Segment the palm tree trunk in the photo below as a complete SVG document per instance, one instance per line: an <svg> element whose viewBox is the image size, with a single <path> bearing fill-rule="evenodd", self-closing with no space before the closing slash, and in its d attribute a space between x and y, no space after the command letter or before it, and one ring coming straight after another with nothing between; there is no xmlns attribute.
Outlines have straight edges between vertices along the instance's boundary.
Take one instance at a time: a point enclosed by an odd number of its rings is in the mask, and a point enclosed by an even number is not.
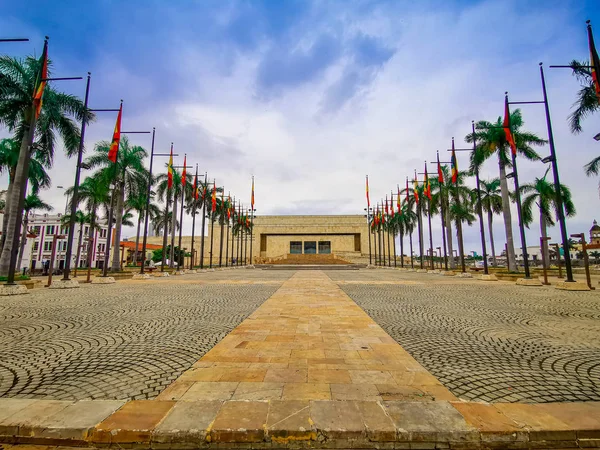
<svg viewBox="0 0 600 450"><path fill-rule="evenodd" d="M136 234L135 249L133 256L133 265L136 266L138 258L138 249L140 233L142 219L143 217L142 212L139 212L139 214L137 228ZM144 255L142 260L142 264L144 264L145 260L145 255Z"/></svg>
<svg viewBox="0 0 600 450"><path fill-rule="evenodd" d="M26 211L24 214L23 226L23 230L21 239L18 259L16 269L18 271L22 269L21 266L24 251L27 238L28 213Z"/></svg>
<svg viewBox="0 0 600 450"><path fill-rule="evenodd" d="M493 214L492 209L488 210L488 224L490 240L491 252L493 260L493 266L497 268L497 261L495 253L495 249L493 231Z"/></svg>
<svg viewBox="0 0 600 450"><path fill-rule="evenodd" d="M510 203L508 185L506 177L506 171L505 164L500 160L499 165L501 187L502 205L506 237L506 241L507 263L509 272L512 271L517 271L516 256L515 258L514 243L512 229L512 221L510 207Z"/></svg>
<svg viewBox="0 0 600 450"><path fill-rule="evenodd" d="M19 157L11 192L6 201L9 206L5 213L8 217L8 221L6 231L3 235L5 239L0 258L0 276L8 276L12 254L15 250L15 234L17 230L22 224L22 217L18 212L20 200L24 197L26 192L28 179L28 169L30 154L30 146L33 141L35 129L36 121L32 107L29 112L32 116L28 124L24 126L24 131L19 153Z"/></svg>
<svg viewBox="0 0 600 450"><path fill-rule="evenodd" d="M76 257L74 268L74 277L78 276L77 275L77 271L81 254L81 248L83 232L84 224L86 222L79 223L80 227L78 238L78 243Z"/></svg>
<svg viewBox="0 0 600 450"><path fill-rule="evenodd" d="M124 187L124 182L122 181L121 187L117 197L116 216L115 232L113 245L113 249L111 269L113 271L121 271L120 257L121 259L120 243L122 223L124 204L124 198L125 194Z"/></svg>
<svg viewBox="0 0 600 450"><path fill-rule="evenodd" d="M449 269L456 269L456 262L454 258L453 248L452 229L452 223L449 205L449 202L446 201L446 198L442 199L445 203L444 211L446 215L446 221L445 219L446 227L446 237L448 250L449 260Z"/></svg>
<svg viewBox="0 0 600 450"><path fill-rule="evenodd" d="M174 199L172 211L171 239L170 253L169 258L169 267L172 268L174 267L175 249L174 251L175 245L175 238L177 223L177 197L178 196L174 195Z"/></svg>
<svg viewBox="0 0 600 450"><path fill-rule="evenodd" d="M401 263L401 267L404 267L404 261L403 257L404 253L403 248L403 238L404 234L403 229L400 229L400 234L399 232L400 238L400 253Z"/></svg>
<svg viewBox="0 0 600 450"><path fill-rule="evenodd" d="M545 216L540 208L540 229L542 238L543 254L544 264L547 269L550 265L549 253L549 249L547 237L547 226Z"/></svg>

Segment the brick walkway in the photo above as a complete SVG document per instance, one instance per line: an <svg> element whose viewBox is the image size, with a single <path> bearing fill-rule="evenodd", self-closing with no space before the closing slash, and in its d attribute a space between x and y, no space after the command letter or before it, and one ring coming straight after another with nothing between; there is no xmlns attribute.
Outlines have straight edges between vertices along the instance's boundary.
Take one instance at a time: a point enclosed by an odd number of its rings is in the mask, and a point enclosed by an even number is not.
<svg viewBox="0 0 600 450"><path fill-rule="evenodd" d="M456 400L456 398L406 352L322 271L299 271L283 285L249 317L160 395L159 400L323 400Z"/></svg>

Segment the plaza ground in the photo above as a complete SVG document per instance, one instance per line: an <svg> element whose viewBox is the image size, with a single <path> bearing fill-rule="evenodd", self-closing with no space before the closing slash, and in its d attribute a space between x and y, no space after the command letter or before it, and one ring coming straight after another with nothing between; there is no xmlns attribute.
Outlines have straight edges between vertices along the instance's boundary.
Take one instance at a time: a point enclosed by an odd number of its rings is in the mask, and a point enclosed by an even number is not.
<svg viewBox="0 0 600 450"><path fill-rule="evenodd" d="M253 443L251 447L287 446L292 438L327 448L351 440L356 448L370 448L377 443L420 443L426 448L449 444L478 448L496 440L525 448L549 441L564 447L600 444L600 292L567 292L548 287L521 287L509 282L488 282L387 269L291 271L235 269L148 280L130 280L102 286L83 285L80 289L63 291L35 290L29 295L3 299L0 303L0 441L35 442L65 434L68 418L89 410L88 422L68 438L72 444L105 444L190 443Z"/></svg>

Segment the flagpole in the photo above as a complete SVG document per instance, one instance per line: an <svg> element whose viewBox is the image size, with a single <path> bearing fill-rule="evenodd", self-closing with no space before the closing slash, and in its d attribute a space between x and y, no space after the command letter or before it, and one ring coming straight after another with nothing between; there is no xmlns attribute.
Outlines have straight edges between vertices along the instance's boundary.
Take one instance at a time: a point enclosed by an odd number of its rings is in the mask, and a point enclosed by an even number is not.
<svg viewBox="0 0 600 450"><path fill-rule="evenodd" d="M480 184L479 169L479 165L475 160L475 170L476 184L478 203L478 212L480 224L480 231L482 247L484 268L484 274L489 274L488 264L487 259L487 251L485 237L485 229L483 215L483 209L482 204ZM472 121L473 145L473 151L474 159L477 151L476 137L475 130L475 123L476 122Z"/></svg>
<svg viewBox="0 0 600 450"><path fill-rule="evenodd" d="M172 187L169 186L169 183L167 183L167 187L166 202L164 222L163 239L162 255L161 266L161 272L164 272L164 269L166 260L166 256L167 242L169 222L168 217L169 209L169 205L171 194ZM173 144L171 141L171 153L172 155ZM169 160L169 167L171 163L171 159Z"/></svg>
<svg viewBox="0 0 600 450"><path fill-rule="evenodd" d="M395 241L396 232L395 227L392 231L393 243L394 263L394 267L397 267L397 263L396 246L396 239ZM391 191L391 194L390 201L393 209L393 191ZM394 219L394 216L391 218Z"/></svg>
<svg viewBox="0 0 600 450"><path fill-rule="evenodd" d="M212 205L211 208L211 233L210 231L211 238L210 249L209 266L212 270L213 252L214 230L214 218L216 210L216 207L214 211L213 210ZM211 202L212 200L212 195L216 196L216 182L214 179L213 184L213 193L211 196Z"/></svg>
<svg viewBox="0 0 600 450"><path fill-rule="evenodd" d="M110 186L112 192L109 207L106 242L105 257L103 268L103 277L107 277L108 266L110 259L110 249L112 234L113 210L114 207L115 195L117 192L116 186L117 184L117 161L114 164L113 178L113 182ZM118 153L117 156L118 159Z"/></svg>
<svg viewBox="0 0 600 450"><path fill-rule="evenodd" d="M378 228L378 235L379 255L379 265L383 267L384 266L385 258L381 256L383 256L383 252L382 250L384 246L382 243L382 236L381 229L383 228L383 224L381 219L380 217L380 222ZM381 214L382 218L383 214Z"/></svg>
<svg viewBox="0 0 600 450"><path fill-rule="evenodd" d="M207 183L207 174L205 171L205 176L203 189L202 206L202 219L201 242L200 268L203 269L204 267L204 258L205 236L206 214L206 205Z"/></svg>
<svg viewBox="0 0 600 450"><path fill-rule="evenodd" d="M446 234L445 211L444 204L445 202L443 192L444 184L443 175L442 171L442 179L440 182L438 174L438 178L440 193L440 207L442 230L442 235L444 255L444 267L447 272L448 269L447 245L446 238ZM439 157L439 151L437 151L437 158L438 170L441 171L441 167Z"/></svg>
<svg viewBox="0 0 600 450"><path fill-rule="evenodd" d="M401 263L401 268L404 268L403 249L404 244L403 243L404 231L404 227L402 221L399 221L399 228L398 226L399 235ZM400 198L400 193L399 184L397 184L398 198L399 209L398 213L401 218L402 214L402 206Z"/></svg>
<svg viewBox="0 0 600 450"><path fill-rule="evenodd" d="M191 245L191 253L190 270L194 269L195 262L194 251L195 227L195 220L197 205L197 200L196 195L197 197L198 183L198 164L196 164L195 176L194 181L195 179L195 187L194 191L192 195L192 222Z"/></svg>
<svg viewBox="0 0 600 450"><path fill-rule="evenodd" d="M366 207L367 214L367 229L368 233L367 235L368 239L369 255L369 265L372 265L372 257L371 240L370 213L370 203L368 185L368 175L366 175L366 186L367 208Z"/></svg>
<svg viewBox="0 0 600 450"><path fill-rule="evenodd" d="M409 239L411 256L410 261L411 259L411 268L414 269L413 250L413 245L412 232L413 234L412 228L409 233Z"/></svg>
<svg viewBox="0 0 600 450"><path fill-rule="evenodd" d="M234 196L232 204L230 205L230 209L232 206L232 214L231 218L232 230L231 242L232 240L231 251L232 249L231 256L231 265L233 268L234 264L234 246L235 244L234 239L233 228L235 221L235 198Z"/></svg>
<svg viewBox="0 0 600 450"><path fill-rule="evenodd" d="M237 253L236 251L237 256L236 265L240 267L240 262L242 254L241 251L241 246L243 230L241 226L241 203L239 199L238 202L238 234Z"/></svg>
<svg viewBox="0 0 600 450"><path fill-rule="evenodd" d="M230 192L228 192L227 213L227 225L226 238L225 263L225 267L228 267L228 257L229 251L228 253L229 247L229 236L230 220L229 216L230 212L230 201L229 203L230 197Z"/></svg>
<svg viewBox="0 0 600 450"><path fill-rule="evenodd" d="M248 265L247 257L248 255L248 230L246 230L244 237L244 265ZM246 220L245 218L244 226L247 227L247 218L248 210L247 209L245 210L246 216Z"/></svg>
<svg viewBox="0 0 600 450"><path fill-rule="evenodd" d="M147 187L144 223L144 232L142 244L142 262L140 272L142 274L144 274L144 269L146 257L147 240L147 236L149 220L149 209L151 193L152 183L153 157L154 159L155 133L155 128L153 127L152 135L152 139L150 159L148 179L148 185Z"/></svg>
<svg viewBox="0 0 600 450"><path fill-rule="evenodd" d="M222 193L221 209L220 216L221 216L220 225L220 239L219 260L219 267L222 267L223 244L224 226L224 187Z"/></svg>
<svg viewBox="0 0 600 450"><path fill-rule="evenodd" d="M390 231L390 225L389 221L390 217L388 214L388 218L386 222L387 224L387 243L388 249L387 247L388 255L388 267L391 267L391 258ZM387 197L386 199L386 206L387 204Z"/></svg>
<svg viewBox="0 0 600 450"><path fill-rule="evenodd" d="M253 263L253 229L254 207L254 176L252 176L252 184L251 205L251 214L250 235L250 265L254 264Z"/></svg>

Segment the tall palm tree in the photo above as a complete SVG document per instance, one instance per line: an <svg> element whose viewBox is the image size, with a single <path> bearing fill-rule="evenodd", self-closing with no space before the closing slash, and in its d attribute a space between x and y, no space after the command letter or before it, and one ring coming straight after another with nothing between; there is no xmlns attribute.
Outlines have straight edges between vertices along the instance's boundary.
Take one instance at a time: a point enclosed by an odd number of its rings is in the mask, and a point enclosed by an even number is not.
<svg viewBox="0 0 600 450"><path fill-rule="evenodd" d="M30 145L30 126L32 122L34 111L32 100L38 75L41 68L41 61L30 56L24 60L0 55L0 66L1 92L0 99L0 125L4 126L20 144L18 161L10 194L7 198L5 213L9 217L4 235L5 239L0 258L0 275L7 275L9 270L11 255L17 244L14 240L17 227L21 226L18 208L22 193L26 192L29 173L25 173L25 166L33 154L46 168L52 165L56 143L56 133L60 136L66 152L69 156L77 151L80 139L79 124L84 119L88 122L94 118L93 113L85 109L82 101L77 97L59 92L54 89L51 82L45 87L41 113L36 122L33 134L35 145ZM48 60L48 74L51 75L52 63Z"/></svg>
<svg viewBox="0 0 600 450"><path fill-rule="evenodd" d="M572 134L579 134L582 130L581 122L587 117L600 110L600 105L596 94L589 63L573 60L570 65L573 70L573 73L580 83L581 87L577 95L577 99L573 106L574 110L569 116L569 124Z"/></svg>
<svg viewBox="0 0 600 450"><path fill-rule="evenodd" d="M53 209L52 206L46 203L38 197L37 193L32 193L25 198L23 212L24 210L22 233L17 264L16 268L20 270L22 261L24 250L27 240L29 216L30 213L35 210L49 211Z"/></svg>
<svg viewBox="0 0 600 450"><path fill-rule="evenodd" d="M417 217L410 204L404 202L399 210L392 219L389 220L388 224L395 234L397 233L400 238L400 252L402 264L403 266L404 244L404 236L410 233L412 233L417 222Z"/></svg>
<svg viewBox="0 0 600 450"><path fill-rule="evenodd" d="M93 230L96 230L98 219L98 208L108 205L110 194L109 182L105 179L97 174L94 176L86 177L79 187L78 200L80 204L85 203L90 219L90 239L87 252L87 264L91 267L92 249L92 242ZM72 197L72 186L65 192Z"/></svg>
<svg viewBox="0 0 600 450"><path fill-rule="evenodd" d="M498 158L503 213L507 245L507 259L509 271L516 271L517 269L513 235L508 184L506 177L506 167L512 167L511 150L507 142L503 125L503 118L499 116L496 122L480 121L476 123L475 136L472 132L465 137L465 142L472 143L475 138L478 146L475 151L471 153L471 170L476 166L480 167L484 161L494 155ZM510 120L513 136L517 149L518 155L530 160L540 160L539 156L532 147L544 145L547 141L530 132L520 130L524 124L520 110L516 109L510 115Z"/></svg>
<svg viewBox="0 0 600 450"><path fill-rule="evenodd" d="M141 192L136 195L130 196L126 202L126 207L136 212L138 216L136 233L135 250L133 256L133 264L137 264L139 242L141 227L141 225L145 217L146 207L147 192ZM159 207L153 202L151 200L148 206L149 218L152 221L160 212Z"/></svg>
<svg viewBox="0 0 600 450"><path fill-rule="evenodd" d="M120 142L116 165L107 158L110 147L110 142L102 141L96 144L93 154L86 159L86 163L92 168L99 167L103 177L109 179L116 184L113 194L113 200L116 196L116 203L114 214L116 219L114 240L113 244L111 270L116 271L120 270L120 257L119 253L125 203L128 197L139 195L146 191L149 174L143 163L148 154L144 147L131 145L127 136L123 136Z"/></svg>
<svg viewBox="0 0 600 450"><path fill-rule="evenodd" d="M74 276L76 276L76 272L79 265L84 226L86 223L90 223L90 215L85 213L80 210L76 210L75 216L74 223L79 226L77 250L75 261L75 271ZM64 226L68 226L70 224L71 216L70 214L62 215L61 222Z"/></svg>
<svg viewBox="0 0 600 450"><path fill-rule="evenodd" d="M16 139L7 138L0 140L0 174L8 174L8 185L6 195L6 200L10 199L15 178L17 165L19 158L20 143ZM45 165L47 161L42 152L38 150L33 153L30 160L28 169L29 175L29 181L31 184L31 192L36 193L42 188L48 188L51 183L49 175L47 174ZM2 236L0 240L0 249L3 246L7 230L9 215L5 214L3 218L2 231ZM8 205L6 201L3 210L7 210Z"/></svg>
<svg viewBox="0 0 600 450"><path fill-rule="evenodd" d="M490 238L491 251L493 262L493 266L497 267L497 261L495 252L495 248L493 230L493 218L494 214L500 214L502 211L502 200L500 188L500 178L495 178L491 180L480 180L481 205L483 210L487 212L488 218L489 240ZM475 197L477 194L476 190L474 190Z"/></svg>
<svg viewBox="0 0 600 450"><path fill-rule="evenodd" d="M538 206L540 214L540 229L543 240L544 259L547 267L549 264L549 254L547 236L547 227L555 225L554 217L558 217L558 202L559 198L554 187L554 184L546 180L549 169L548 168L542 178L535 178L534 182L520 186L520 191L524 196L522 204L522 210L523 222L529 227L533 219L532 209L534 204ZM576 213L570 190L567 186L561 184L560 189L560 197L563 203L565 212L567 217L573 217Z"/></svg>

